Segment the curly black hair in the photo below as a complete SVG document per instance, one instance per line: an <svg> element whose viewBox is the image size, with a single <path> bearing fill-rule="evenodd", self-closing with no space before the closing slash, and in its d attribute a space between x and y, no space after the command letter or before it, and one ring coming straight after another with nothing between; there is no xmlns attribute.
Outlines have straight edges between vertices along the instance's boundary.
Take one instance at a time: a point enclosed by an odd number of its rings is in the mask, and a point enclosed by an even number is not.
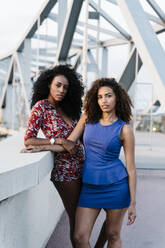
<svg viewBox="0 0 165 248"><path fill-rule="evenodd" d="M132 116L131 109L133 106L132 102L129 96L123 87L118 83L116 81L114 78L100 78L93 82L91 89L88 91L84 101L84 110L87 115L87 119L89 123L95 123L99 121L100 118L101 120L102 115L102 111L99 106L98 103L98 89L104 86L110 87L113 91L115 93L116 99L116 109L115 107L116 112L116 116L120 119L121 119L127 123L130 121Z"/></svg>
<svg viewBox="0 0 165 248"><path fill-rule="evenodd" d="M84 90L81 75L74 70L74 68L70 67L72 66L67 64L65 65L58 65L53 68L46 69L45 71L41 72L41 73L36 81L33 86L32 94L31 107L33 107L35 103L39 101L40 100L47 99L49 95L50 91L49 87L53 80L55 76L62 75L66 77L69 83L69 87L66 95L63 100L58 104L66 115L74 120L78 120L80 118L82 106L82 97L84 93Z"/></svg>

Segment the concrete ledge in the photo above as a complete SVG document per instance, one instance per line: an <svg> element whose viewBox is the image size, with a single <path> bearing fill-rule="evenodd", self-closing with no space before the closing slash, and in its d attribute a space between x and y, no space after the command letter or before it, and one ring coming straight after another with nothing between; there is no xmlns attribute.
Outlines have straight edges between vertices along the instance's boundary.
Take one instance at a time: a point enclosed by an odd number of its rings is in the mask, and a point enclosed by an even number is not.
<svg viewBox="0 0 165 248"><path fill-rule="evenodd" d="M1 187L0 196L0 201L5 199L18 193L28 189L40 183L48 173L52 170L53 166L53 154L50 152L29 153L21 154L20 151L24 146L23 141L24 132L21 132L16 135L5 140L0 142L0 149L1 153L0 160L0 189Z"/></svg>
<svg viewBox="0 0 165 248"><path fill-rule="evenodd" d="M63 205L58 193L50 179L50 173L53 167L53 155L51 152L27 153L20 154L20 151L23 147L23 139L24 133L22 132L1 142L0 143L0 149L1 153L0 160L0 214L0 248L45 248L49 239L59 220L64 210Z"/></svg>

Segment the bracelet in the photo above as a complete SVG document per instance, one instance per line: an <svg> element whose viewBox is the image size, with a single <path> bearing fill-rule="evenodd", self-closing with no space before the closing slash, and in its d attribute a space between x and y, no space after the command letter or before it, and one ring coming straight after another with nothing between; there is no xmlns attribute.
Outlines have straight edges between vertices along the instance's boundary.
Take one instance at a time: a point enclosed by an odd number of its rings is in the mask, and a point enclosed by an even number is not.
<svg viewBox="0 0 165 248"><path fill-rule="evenodd" d="M55 138L51 138L50 141L51 145L54 145L55 143Z"/></svg>

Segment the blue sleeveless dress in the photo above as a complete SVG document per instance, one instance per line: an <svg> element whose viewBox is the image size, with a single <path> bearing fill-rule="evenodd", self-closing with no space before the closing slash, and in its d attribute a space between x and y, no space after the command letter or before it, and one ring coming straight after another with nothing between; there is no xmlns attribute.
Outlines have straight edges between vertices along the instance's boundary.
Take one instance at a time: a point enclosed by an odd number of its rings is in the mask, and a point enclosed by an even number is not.
<svg viewBox="0 0 165 248"><path fill-rule="evenodd" d="M119 119L112 124L105 126L102 125L98 122L94 124L87 123L85 129L83 138L84 142L85 154L85 160L82 171L82 179L83 183L82 188L79 199L78 206L83 207L92 208L116 209L127 208L130 204L130 193L128 183L128 175L125 166L119 158L120 151L122 145L120 139L121 130L126 123Z"/></svg>

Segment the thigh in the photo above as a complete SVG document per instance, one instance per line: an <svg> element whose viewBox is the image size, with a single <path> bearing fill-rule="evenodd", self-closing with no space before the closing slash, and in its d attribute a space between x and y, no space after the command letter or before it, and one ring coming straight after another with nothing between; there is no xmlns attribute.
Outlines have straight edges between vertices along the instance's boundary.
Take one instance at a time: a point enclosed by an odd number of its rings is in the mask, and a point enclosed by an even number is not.
<svg viewBox="0 0 165 248"><path fill-rule="evenodd" d="M102 209L87 208L81 207L77 207L76 213L75 226L75 234L82 235L87 234L85 235L89 238L93 228L95 222L101 210Z"/></svg>
<svg viewBox="0 0 165 248"><path fill-rule="evenodd" d="M70 182L63 182L55 181L53 182L63 202L65 208L69 216L72 217L72 215L75 215L75 213L79 197L81 188L81 181L80 179L78 180L73 180Z"/></svg>
<svg viewBox="0 0 165 248"><path fill-rule="evenodd" d="M107 233L110 233L115 232L120 233L124 217L126 212L128 208L125 208L121 209L110 209L112 210L106 209L106 227Z"/></svg>

